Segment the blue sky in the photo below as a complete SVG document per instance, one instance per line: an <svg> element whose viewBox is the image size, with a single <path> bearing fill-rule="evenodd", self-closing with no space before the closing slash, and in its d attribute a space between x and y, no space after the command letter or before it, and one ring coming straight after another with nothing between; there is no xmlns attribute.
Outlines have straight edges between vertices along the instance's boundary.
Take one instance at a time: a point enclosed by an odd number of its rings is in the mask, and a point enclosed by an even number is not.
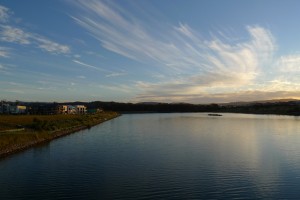
<svg viewBox="0 0 300 200"><path fill-rule="evenodd" d="M151 101L172 102L210 103L288 98L300 98L300 16L299 11L300 1L294 0L279 1L263 0L240 1L236 0L221 1L217 0L191 0L187 1L171 0L116 1L84 0L28 0L24 1L12 0L1 0L0 5L0 98L10 100L37 101L89 101L98 100L105 101L138 102Z"/></svg>

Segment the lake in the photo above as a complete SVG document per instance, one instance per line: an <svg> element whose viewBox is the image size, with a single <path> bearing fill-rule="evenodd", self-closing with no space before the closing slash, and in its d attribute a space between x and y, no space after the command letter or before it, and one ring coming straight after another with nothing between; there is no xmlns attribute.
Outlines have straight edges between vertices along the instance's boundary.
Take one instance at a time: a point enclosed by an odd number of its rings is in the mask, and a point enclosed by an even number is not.
<svg viewBox="0 0 300 200"><path fill-rule="evenodd" d="M220 117L216 116L209 116L205 113L188 113L186 114L135 114L125 115L94 127L89 130L84 130L17 154L0 160L0 199L6 200L15 199L81 199L230 199L298 199L300 195L300 118L288 116L232 114L224 114Z"/></svg>

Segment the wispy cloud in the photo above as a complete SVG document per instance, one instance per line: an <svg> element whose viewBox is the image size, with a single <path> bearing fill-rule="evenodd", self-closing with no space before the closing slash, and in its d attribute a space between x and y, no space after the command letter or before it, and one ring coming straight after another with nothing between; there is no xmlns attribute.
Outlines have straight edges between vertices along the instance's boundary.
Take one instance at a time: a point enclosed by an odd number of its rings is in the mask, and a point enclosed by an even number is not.
<svg viewBox="0 0 300 200"><path fill-rule="evenodd" d="M276 65L277 68L282 72L300 72L300 54L295 54L293 55L289 55L280 57L277 62Z"/></svg>
<svg viewBox="0 0 300 200"><path fill-rule="evenodd" d="M0 5L0 22L4 23L8 21L10 13L9 9L5 7Z"/></svg>
<svg viewBox="0 0 300 200"><path fill-rule="evenodd" d="M19 27L14 27L16 26L5 24L6 25L2 25L4 24L0 25L0 40L6 42L10 43L14 43L22 45L34 45L38 48L47 52L54 54L65 54L70 53L71 50L69 46L60 44L56 42L50 40L45 37L38 34L29 32ZM9 17L12 17L8 14L11 13L9 9L0 5L0 22L8 22Z"/></svg>
<svg viewBox="0 0 300 200"><path fill-rule="evenodd" d="M166 34L168 38L158 38L156 33L151 33L144 27L142 22L123 9L115 5L92 0L93 1L77 1L77 4L82 10L81 14L73 18L78 24L90 32L95 38L99 40L104 48L129 58L143 62L152 62L161 67L168 68L172 71L178 73L184 73L189 75L188 80L193 79L195 84L216 85L237 84L247 84L256 78L262 65L270 62L274 51L276 47L272 34L266 29L259 26L250 26L246 27L250 37L248 41L232 44L226 43L216 36L208 40L204 40L191 28L186 24L180 24L170 29L160 30Z"/></svg>
<svg viewBox="0 0 300 200"><path fill-rule="evenodd" d="M14 69L14 65L9 64L5 63L0 63L0 75L11 76L13 73ZM1 86L1 82L0 84Z"/></svg>
<svg viewBox="0 0 300 200"><path fill-rule="evenodd" d="M11 89L7 90L3 90L6 92L13 93L21 94L24 94L25 92L19 89Z"/></svg>
<svg viewBox="0 0 300 200"><path fill-rule="evenodd" d="M79 76L77 76L77 78L84 79L87 77L81 75Z"/></svg>
<svg viewBox="0 0 300 200"><path fill-rule="evenodd" d="M0 45L0 57L8 58L9 56L9 51L10 49L5 47L1 47Z"/></svg>
<svg viewBox="0 0 300 200"><path fill-rule="evenodd" d="M18 28L13 27L6 25L2 25L1 27L0 25L1 30L0 34L0 38L1 40L7 42L11 42L26 45L31 43L30 40L31 35Z"/></svg>
<svg viewBox="0 0 300 200"><path fill-rule="evenodd" d="M71 51L69 46L60 44L52 41L38 34L27 32L19 28L6 25L0 25L1 30L0 35L0 40L4 41L5 42L18 43L16 44L26 45L35 44L37 48L39 48L50 53L57 54L66 54L71 52L69 51Z"/></svg>
<svg viewBox="0 0 300 200"><path fill-rule="evenodd" d="M76 23L84 28L99 41L104 48L131 59L141 62L151 63L167 70L168 74L164 74L165 79L158 83L145 83L136 87L142 90L141 96L146 95L161 97L179 96L192 95L196 95L200 93L204 93L211 88L229 88L241 87L252 83L262 72L265 66L272 65L274 61L273 56L277 48L276 42L271 32L267 29L257 25L245 27L248 33L248 39L240 40L233 39L220 32L208 39L203 39L196 30L192 29L188 24L180 23L175 26L166 26L165 29L159 29L159 34L154 27L150 32L143 20L143 22L122 8L115 4L101 1L79 1L75 3L81 10L80 14L73 17Z"/></svg>
<svg viewBox="0 0 300 200"><path fill-rule="evenodd" d="M177 102L200 103L226 103L240 101L253 101L273 99L280 99L284 98L299 99L300 97L300 91L292 91L278 90L274 91L254 90L244 90L246 91L232 92L220 93L216 93L212 94L204 92L200 94L184 95L178 95L160 96L152 95L148 94L148 95L139 96L133 99L134 102L155 101L156 102L170 102L168 103Z"/></svg>
<svg viewBox="0 0 300 200"><path fill-rule="evenodd" d="M73 59L75 60L71 60L75 63L82 66L95 70L102 72L106 74L105 77L109 78L110 77L117 77L127 75L127 73L123 71L121 72L115 72L108 70L98 67L95 66L90 64L85 63L81 61L77 60ZM83 78L81 75L79 78Z"/></svg>
<svg viewBox="0 0 300 200"><path fill-rule="evenodd" d="M51 53L62 54L66 54L71 52L70 47L66 45L62 45L58 43L52 41L48 39L44 38L40 36L36 37L35 38L35 39L38 43L38 47L41 49Z"/></svg>
<svg viewBox="0 0 300 200"><path fill-rule="evenodd" d="M96 70L104 72L110 72L110 71L97 67L83 62L81 61L76 60L72 60L73 62L82 66L90 68Z"/></svg>
<svg viewBox="0 0 300 200"><path fill-rule="evenodd" d="M111 73L106 75L105 77L115 77L127 75L127 73L125 72L114 72L116 73Z"/></svg>
<svg viewBox="0 0 300 200"><path fill-rule="evenodd" d="M89 86L99 88L112 91L116 91L125 93L129 93L133 92L131 90L132 88L128 86L124 85L118 85L114 84L106 85L103 84L99 85L93 85L93 84Z"/></svg>

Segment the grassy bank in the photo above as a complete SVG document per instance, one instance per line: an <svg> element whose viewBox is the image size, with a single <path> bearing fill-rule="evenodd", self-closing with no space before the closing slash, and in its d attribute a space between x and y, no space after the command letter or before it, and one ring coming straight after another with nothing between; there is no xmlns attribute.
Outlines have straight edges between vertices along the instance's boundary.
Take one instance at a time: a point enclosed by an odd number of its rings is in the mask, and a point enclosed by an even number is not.
<svg viewBox="0 0 300 200"><path fill-rule="evenodd" d="M30 147L41 143L50 141L54 139L83 129L89 128L95 125L119 116L119 114L115 112L104 112L96 114L88 115L0 115L0 157L3 157L12 153L26 149Z"/></svg>

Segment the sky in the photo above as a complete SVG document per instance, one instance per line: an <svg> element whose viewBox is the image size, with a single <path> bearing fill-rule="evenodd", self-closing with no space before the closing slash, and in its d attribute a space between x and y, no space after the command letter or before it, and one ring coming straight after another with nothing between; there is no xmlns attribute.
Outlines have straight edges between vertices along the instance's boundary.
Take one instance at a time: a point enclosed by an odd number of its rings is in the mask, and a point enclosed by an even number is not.
<svg viewBox="0 0 300 200"><path fill-rule="evenodd" d="M14 0L0 0L0 99L10 100L59 102L74 101L156 102L218 103L274 99L300 98L300 1L296 0L275 1L271 0L200 0L140 0L126 0L122 1L112 0L28 0L24 1Z"/></svg>

